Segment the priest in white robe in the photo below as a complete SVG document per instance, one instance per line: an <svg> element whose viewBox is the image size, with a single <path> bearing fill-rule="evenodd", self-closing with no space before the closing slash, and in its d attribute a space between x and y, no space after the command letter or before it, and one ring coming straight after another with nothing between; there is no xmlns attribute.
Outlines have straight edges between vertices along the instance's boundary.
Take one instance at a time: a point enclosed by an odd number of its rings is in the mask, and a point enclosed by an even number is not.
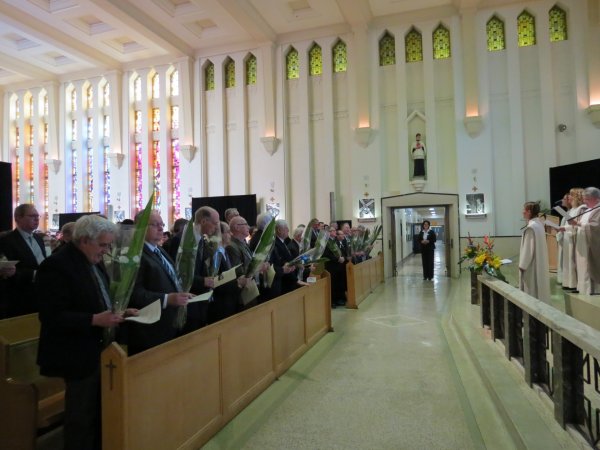
<svg viewBox="0 0 600 450"><path fill-rule="evenodd" d="M583 276L585 282L578 286L581 294L596 294L600 293L600 189L593 187L584 189L583 200L589 211L582 215L578 227L578 240L577 244L578 252L578 258L581 257L582 261L582 265L585 269Z"/></svg>
<svg viewBox="0 0 600 450"><path fill-rule="evenodd" d="M575 226L576 222L574 222L561 226L560 230L563 234L562 271L562 283L563 289L577 291L576 251L575 248L577 231ZM571 208L568 212L569 217L576 217L582 212L585 207L583 203L583 189L579 188L572 188L569 193L569 199Z"/></svg>
<svg viewBox="0 0 600 450"><path fill-rule="evenodd" d="M563 245L564 231L559 230L556 235L558 253L557 251L557 268L556 277L557 283L562 284L563 249ZM564 195L561 204L562 208L568 211L570 208L570 198L568 193ZM565 217L561 217L560 226L564 228L565 225L567 225L567 220Z"/></svg>
<svg viewBox="0 0 600 450"><path fill-rule="evenodd" d="M540 209L538 203L528 202L524 204L523 216L528 223L523 232L520 250L519 265L519 276L520 289L531 296L550 304L550 289L548 255L546 241L544 225L538 217Z"/></svg>

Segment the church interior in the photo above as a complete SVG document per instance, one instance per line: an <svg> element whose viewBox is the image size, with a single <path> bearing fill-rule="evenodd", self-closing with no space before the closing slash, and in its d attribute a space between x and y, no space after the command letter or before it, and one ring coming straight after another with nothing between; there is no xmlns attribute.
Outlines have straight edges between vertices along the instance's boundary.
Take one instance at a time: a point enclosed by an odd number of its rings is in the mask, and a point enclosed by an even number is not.
<svg viewBox="0 0 600 450"><path fill-rule="evenodd" d="M99 213L115 224L135 217L152 197L167 231L179 218L193 218L193 199L255 195L258 213L274 211L293 228L316 217L324 222L347 221L369 228L384 227L369 260L355 266L347 285L356 303L331 310L327 279L130 358L114 344L102 356L103 448L309 449L314 448L545 448L600 448L600 298L564 292L556 280L557 258L555 231L546 228L552 298L544 304L517 289L524 202L538 202L547 213L562 197L551 186L600 187L598 168L600 123L600 0L0 0L0 232L13 229L12 210L22 202L36 205L40 231L57 234L62 214ZM482 241L493 237L495 254L513 261L503 269L508 283L472 273L457 264L471 240ZM11 344L38 327L34 320L15 332L13 319L0 319L0 376L10 378L4 363L15 358L36 358ZM432 283L423 283L415 237L426 219L438 236ZM39 418L24 432L36 437L32 448L50 450L61 447L60 428ZM551 171L563 167L588 167L585 177L556 181ZM34 410L58 417L55 404L42 400Z"/></svg>

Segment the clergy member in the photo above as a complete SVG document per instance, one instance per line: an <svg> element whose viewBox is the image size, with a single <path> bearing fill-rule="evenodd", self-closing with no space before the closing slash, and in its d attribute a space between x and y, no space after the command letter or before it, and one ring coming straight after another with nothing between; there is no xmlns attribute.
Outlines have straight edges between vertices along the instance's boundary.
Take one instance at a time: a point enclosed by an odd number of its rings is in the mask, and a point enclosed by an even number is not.
<svg viewBox="0 0 600 450"><path fill-rule="evenodd" d="M542 222L538 217L540 210L539 203L531 202L524 203L523 216L527 222L527 224L522 236L519 259L519 276L520 289L526 293L546 303L550 303L550 291L549 276L548 257L544 226Z"/></svg>

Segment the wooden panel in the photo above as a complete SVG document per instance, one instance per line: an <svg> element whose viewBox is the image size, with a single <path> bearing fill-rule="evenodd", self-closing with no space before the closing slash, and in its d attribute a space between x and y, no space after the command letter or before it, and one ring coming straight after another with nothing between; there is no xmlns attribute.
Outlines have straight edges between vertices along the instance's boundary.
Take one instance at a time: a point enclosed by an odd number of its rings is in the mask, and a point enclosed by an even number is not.
<svg viewBox="0 0 600 450"><path fill-rule="evenodd" d="M317 293L307 295L304 300L305 311L306 333L307 344L311 345L330 329L331 318L330 295L330 278L328 277L323 281L327 282L310 286L309 289Z"/></svg>
<svg viewBox="0 0 600 450"><path fill-rule="evenodd" d="M292 362L296 360L303 351L306 344L304 308L304 294L308 293L309 289L299 289L288 294L280 299L274 307L273 316L273 337L275 370L279 373L288 368ZM285 317L293 317L297 319L292 321L286 320Z"/></svg>
<svg viewBox="0 0 600 450"><path fill-rule="evenodd" d="M347 274L347 301L346 308L356 309L363 300L370 295L379 284L383 282L383 258L380 253L376 257L355 265L347 264L346 268Z"/></svg>

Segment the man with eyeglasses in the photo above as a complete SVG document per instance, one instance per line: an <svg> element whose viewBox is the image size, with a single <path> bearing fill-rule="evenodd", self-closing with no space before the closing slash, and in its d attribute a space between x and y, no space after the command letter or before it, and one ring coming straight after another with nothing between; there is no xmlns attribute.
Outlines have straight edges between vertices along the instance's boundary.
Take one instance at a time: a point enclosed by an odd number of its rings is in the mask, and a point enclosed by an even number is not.
<svg viewBox="0 0 600 450"><path fill-rule="evenodd" d="M153 211L150 215L139 269L130 302L131 307L140 309L160 299L162 308L160 320L152 324L146 324L132 323L128 324L129 333L128 350L130 356L166 342L176 337L178 332L175 323L178 307L187 305L188 300L194 296L187 292L181 292L181 286L180 281L175 271L175 264L168 254L160 246L163 235L164 223L158 211ZM140 220L141 212L135 218L136 223Z"/></svg>
<svg viewBox="0 0 600 450"><path fill-rule="evenodd" d="M0 269L0 277L5 285L7 308L7 316L10 317L37 312L38 308L37 300L33 286L34 277L39 265L46 257L46 253L43 239L33 232L39 227L39 214L33 204L21 204L14 209L14 219L17 227L0 239L0 259L3 255L8 261L18 261L15 267Z"/></svg>

